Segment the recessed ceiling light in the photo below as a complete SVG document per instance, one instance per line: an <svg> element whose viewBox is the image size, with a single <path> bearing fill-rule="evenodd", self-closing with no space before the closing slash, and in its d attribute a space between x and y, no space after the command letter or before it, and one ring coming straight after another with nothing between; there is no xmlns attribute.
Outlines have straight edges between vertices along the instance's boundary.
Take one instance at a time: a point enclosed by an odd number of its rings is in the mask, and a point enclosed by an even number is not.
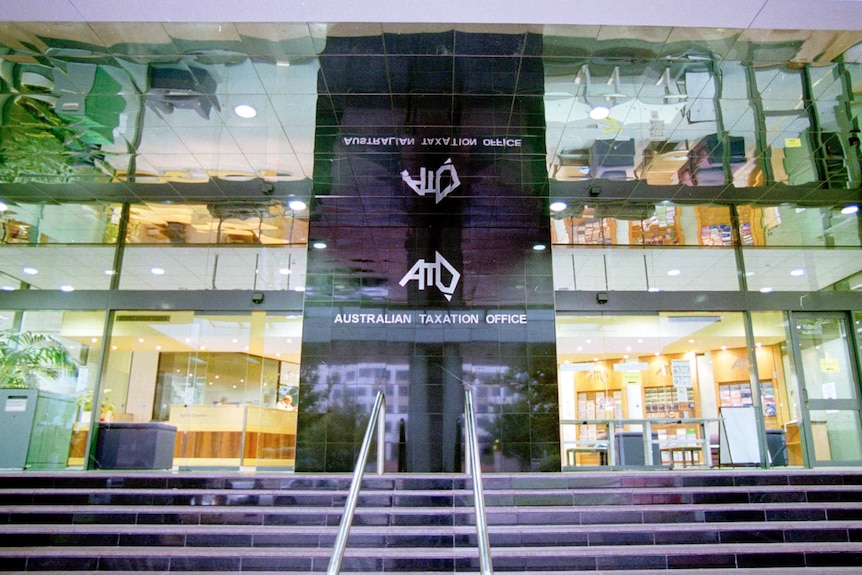
<svg viewBox="0 0 862 575"><path fill-rule="evenodd" d="M39 273L37 269L32 267L26 267L22 270L24 274L31 275L35 275Z"/></svg>
<svg viewBox="0 0 862 575"><path fill-rule="evenodd" d="M240 104L234 107L234 111L237 116L248 119L253 118L258 114L255 108L249 105L245 104Z"/></svg>
<svg viewBox="0 0 862 575"><path fill-rule="evenodd" d="M668 277L669 276L678 276L681 274L681 270L677 269L672 269L667 272Z"/></svg>
<svg viewBox="0 0 862 575"><path fill-rule="evenodd" d="M790 276L799 277L805 275L805 270L803 269L795 269L790 272Z"/></svg>
<svg viewBox="0 0 862 575"><path fill-rule="evenodd" d="M567 204L565 202L559 201L555 201L550 204L550 210L554 212L559 212L564 210L567 208Z"/></svg>
<svg viewBox="0 0 862 575"><path fill-rule="evenodd" d="M855 214L859 212L859 206L854 204L850 204L852 205L845 206L841 211L842 214L849 215Z"/></svg>
<svg viewBox="0 0 862 575"><path fill-rule="evenodd" d="M62 285L60 288L61 291L66 292L70 292L74 291L74 287L70 285Z"/></svg>
<svg viewBox="0 0 862 575"><path fill-rule="evenodd" d="M610 114L609 108L605 106L596 106L591 109L589 113L589 117L594 120L600 120L608 118Z"/></svg>
<svg viewBox="0 0 862 575"><path fill-rule="evenodd" d="M769 287L764 287L759 290L762 293L767 294L772 292L773 290L773 288Z"/></svg>
<svg viewBox="0 0 862 575"><path fill-rule="evenodd" d="M321 241L317 241L312 244L313 249L320 249L318 250L326 249L327 245L325 242Z"/></svg>
<svg viewBox="0 0 862 575"><path fill-rule="evenodd" d="M165 270L161 268L155 267L154 267L150 270L153 275L163 275L165 274Z"/></svg>
<svg viewBox="0 0 862 575"><path fill-rule="evenodd" d="M307 206L306 203L300 200L292 200L287 203L290 210L296 211L300 211L305 210Z"/></svg>
<svg viewBox="0 0 862 575"><path fill-rule="evenodd" d="M109 275L110 276L115 275L115 271L113 270L105 270L104 273L105 275Z"/></svg>
<svg viewBox="0 0 862 575"><path fill-rule="evenodd" d="M533 245L532 249L535 251L543 251L546 249L546 245L541 243L538 243Z"/></svg>

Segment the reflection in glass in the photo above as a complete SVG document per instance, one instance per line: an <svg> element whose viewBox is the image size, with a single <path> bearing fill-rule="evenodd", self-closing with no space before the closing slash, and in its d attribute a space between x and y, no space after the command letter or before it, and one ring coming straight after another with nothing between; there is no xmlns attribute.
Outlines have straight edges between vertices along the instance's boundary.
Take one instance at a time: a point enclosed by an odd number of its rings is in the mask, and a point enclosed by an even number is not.
<svg viewBox="0 0 862 575"><path fill-rule="evenodd" d="M204 467L211 466L287 468L293 467L297 412L278 409L277 402L286 395L291 395L298 409L298 364L302 321L300 315L253 314L198 314L188 311L162 312L122 312L115 315L104 387L105 396L113 408L109 421L160 421L176 427L178 432L174 463L181 467Z"/></svg>
<svg viewBox="0 0 862 575"><path fill-rule="evenodd" d="M17 312L5 310L0 312L0 382L3 386L12 385L15 378L21 376L20 384L47 392L56 401L69 407L52 412L51 420L43 422L33 433L31 445L37 453L57 461L61 468L67 466L78 467L83 466L91 419L99 417L106 408L107 401L94 399L104 312L66 311L36 312ZM29 355L37 361L28 363L19 359L21 353L47 348L56 349L57 353ZM34 370L36 364L43 366Z"/></svg>

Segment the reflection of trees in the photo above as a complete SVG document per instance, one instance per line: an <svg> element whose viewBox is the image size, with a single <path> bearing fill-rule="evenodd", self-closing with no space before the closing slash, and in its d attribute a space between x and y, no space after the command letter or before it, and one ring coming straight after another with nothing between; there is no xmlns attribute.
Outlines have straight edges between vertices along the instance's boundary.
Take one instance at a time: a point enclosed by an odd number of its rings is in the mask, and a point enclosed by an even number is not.
<svg viewBox="0 0 862 575"><path fill-rule="evenodd" d="M310 472L348 472L353 470L368 418L370 414L363 411L349 392L352 387L341 382L338 374L333 374L324 382L319 382L314 369L302 368L299 390L299 404L301 408L298 414L297 449L295 466L297 471ZM336 386L342 387L343 392L337 399L333 391Z"/></svg>
<svg viewBox="0 0 862 575"><path fill-rule="evenodd" d="M492 442L491 449L508 459L517 459L523 470L560 471L558 390L556 383L555 367L551 359L532 360L533 368L511 369L483 385L504 390L508 398L498 406L497 415L478 424L491 438L479 438Z"/></svg>

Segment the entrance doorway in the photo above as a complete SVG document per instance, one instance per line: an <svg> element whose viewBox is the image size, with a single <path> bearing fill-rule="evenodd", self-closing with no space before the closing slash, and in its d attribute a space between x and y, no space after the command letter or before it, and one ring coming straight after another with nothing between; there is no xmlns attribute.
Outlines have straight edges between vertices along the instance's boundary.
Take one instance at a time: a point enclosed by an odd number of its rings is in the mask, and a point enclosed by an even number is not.
<svg viewBox="0 0 862 575"><path fill-rule="evenodd" d="M798 424L787 426L788 456L791 464L824 465L862 465L862 412L852 336L848 317L840 313L794 313L789 313L788 336L798 388Z"/></svg>

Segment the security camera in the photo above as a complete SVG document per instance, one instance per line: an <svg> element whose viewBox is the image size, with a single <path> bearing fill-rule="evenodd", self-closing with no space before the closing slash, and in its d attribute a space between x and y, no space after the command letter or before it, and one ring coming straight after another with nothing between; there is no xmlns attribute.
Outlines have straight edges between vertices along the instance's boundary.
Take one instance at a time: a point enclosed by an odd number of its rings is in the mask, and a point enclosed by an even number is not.
<svg viewBox="0 0 862 575"><path fill-rule="evenodd" d="M599 304L605 304L609 301L609 297L607 292L598 292L596 295L596 302Z"/></svg>
<svg viewBox="0 0 862 575"><path fill-rule="evenodd" d="M260 304L264 302L264 294L261 292L254 292L252 296L252 302L256 304Z"/></svg>

